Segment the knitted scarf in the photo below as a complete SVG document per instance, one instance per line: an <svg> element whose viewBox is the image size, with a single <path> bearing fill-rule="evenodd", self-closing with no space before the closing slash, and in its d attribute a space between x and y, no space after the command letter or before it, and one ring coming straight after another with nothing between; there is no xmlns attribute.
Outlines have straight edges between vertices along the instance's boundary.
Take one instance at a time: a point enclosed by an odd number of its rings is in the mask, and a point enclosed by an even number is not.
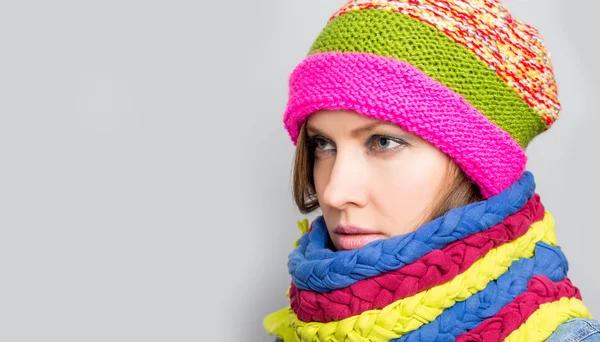
<svg viewBox="0 0 600 342"><path fill-rule="evenodd" d="M578 317L591 318L591 314L582 303L580 293L567 277L568 263L556 240L553 217L545 210L535 189L533 175L526 171L522 177L502 192L485 200L451 210L441 217L423 225L413 232L387 239L374 241L356 250L332 251L325 223L321 215L308 228L308 220L299 225L305 232L295 244L296 248L289 255L288 265L292 280L288 294L291 305L264 318L265 330L286 342L302 341L544 341L566 320Z"/></svg>

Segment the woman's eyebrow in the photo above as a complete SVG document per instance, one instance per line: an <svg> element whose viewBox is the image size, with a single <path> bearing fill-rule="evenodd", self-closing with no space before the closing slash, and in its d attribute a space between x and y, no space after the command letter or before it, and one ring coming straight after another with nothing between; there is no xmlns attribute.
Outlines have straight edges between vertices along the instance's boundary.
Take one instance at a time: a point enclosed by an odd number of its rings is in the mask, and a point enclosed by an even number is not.
<svg viewBox="0 0 600 342"><path fill-rule="evenodd" d="M398 127L395 124L387 122L375 122L353 129L350 133L351 137L356 137L367 132L369 132L380 126L391 126ZM313 126L307 125L307 130L312 132L313 133L322 135L327 136L327 134L321 130Z"/></svg>
<svg viewBox="0 0 600 342"><path fill-rule="evenodd" d="M323 135L325 136L328 135L324 133L324 132L317 128L309 125L306 126L307 130L313 133Z"/></svg>
<svg viewBox="0 0 600 342"><path fill-rule="evenodd" d="M387 125L393 125L393 124L385 122L376 122L363 126L355 129L351 131L351 135L352 137L356 137L363 134L371 131L380 126Z"/></svg>

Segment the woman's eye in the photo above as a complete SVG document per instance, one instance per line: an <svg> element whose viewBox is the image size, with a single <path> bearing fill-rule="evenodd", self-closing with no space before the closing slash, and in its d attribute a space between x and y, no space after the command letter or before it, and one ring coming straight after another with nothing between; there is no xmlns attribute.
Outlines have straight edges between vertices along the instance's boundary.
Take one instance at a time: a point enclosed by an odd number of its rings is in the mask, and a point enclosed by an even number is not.
<svg viewBox="0 0 600 342"><path fill-rule="evenodd" d="M400 145L399 143L392 140L386 137L379 137L375 139L376 147L375 145L376 148L385 150L386 149L391 149L396 147Z"/></svg>
<svg viewBox="0 0 600 342"><path fill-rule="evenodd" d="M318 149L323 150L329 150L333 149L333 148L329 142L323 139L316 139L316 145Z"/></svg>

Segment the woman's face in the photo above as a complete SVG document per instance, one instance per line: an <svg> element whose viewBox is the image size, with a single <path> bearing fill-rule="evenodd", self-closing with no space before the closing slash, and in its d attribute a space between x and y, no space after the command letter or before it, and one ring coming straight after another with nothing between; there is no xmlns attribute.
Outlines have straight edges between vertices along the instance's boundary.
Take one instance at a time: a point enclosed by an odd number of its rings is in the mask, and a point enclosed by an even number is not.
<svg viewBox="0 0 600 342"><path fill-rule="evenodd" d="M331 239L337 250L347 250L360 248L370 241L392 237L413 231L429 216L430 208L442 189L449 166L450 159L430 143L396 125L366 117L353 112L325 110L314 113L307 119L307 128L309 148L314 150L314 180L317 196Z"/></svg>

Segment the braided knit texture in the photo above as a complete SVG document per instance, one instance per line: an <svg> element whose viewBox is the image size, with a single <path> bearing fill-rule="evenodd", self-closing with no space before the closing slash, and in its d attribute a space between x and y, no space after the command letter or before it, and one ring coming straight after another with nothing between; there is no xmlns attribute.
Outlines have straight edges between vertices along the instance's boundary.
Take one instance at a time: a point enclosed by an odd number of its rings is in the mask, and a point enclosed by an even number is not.
<svg viewBox="0 0 600 342"><path fill-rule="evenodd" d="M376 8L381 12L401 13L434 27L455 42L469 50L492 69L530 106L539 114L549 128L557 118L560 108L555 81L549 54L537 29L514 18L499 0L456 0L450 1L428 0L351 0L332 16L331 20L351 12L363 11Z"/></svg>
<svg viewBox="0 0 600 342"><path fill-rule="evenodd" d="M581 300L581 296L579 291L576 287L572 285L571 281L567 278L559 282L555 283L544 277L534 276L529 282L527 291L520 295L513 301L504 307L495 315L487 319L472 330L467 333L460 335L456 338L456 342L480 342L503 341L512 331L516 330L543 304L557 301L562 298L576 298Z"/></svg>
<svg viewBox="0 0 600 342"><path fill-rule="evenodd" d="M568 262L559 247L546 244L542 242L537 244L533 258L521 259L511 265L507 272L494 282L489 283L485 290L475 294L465 301L458 302L452 307L446 310L432 322L395 340L405 342L438 341L452 341L459 336L477 327L487 319L493 316L506 305L514 301L516 297L526 291L528 282L534 275L546 278L553 282L564 280L568 271ZM527 339L524 341L534 341L534 339Z"/></svg>
<svg viewBox="0 0 600 342"><path fill-rule="evenodd" d="M492 249L512 241L526 233L532 223L540 221L544 215L544 208L540 201L540 197L536 194L519 212L509 216L501 223L479 234L472 234L465 238L454 242L441 249L432 251L416 261L392 271L359 281L348 287L337 290L321 293L316 291L298 290L292 282L290 292L290 305L301 321L308 321L327 322L344 319L368 310L381 309L397 300L411 296L417 293L447 282L467 269Z"/></svg>
<svg viewBox="0 0 600 342"><path fill-rule="evenodd" d="M299 222L298 227L303 233L290 257L288 265L293 281L289 294L291 305L266 317L263 323L267 331L286 342L303 341L333 342L350 341L491 341L510 340L543 341L567 319L577 317L592 318L582 302L579 290L567 279L568 263L557 242L552 215L545 210L535 190L533 175L526 171L522 178L504 191L486 200L451 210L438 219L425 224L412 233L373 242L353 251L333 251L329 249L330 241L322 217L316 218L309 229L308 221Z"/></svg>
<svg viewBox="0 0 600 342"><path fill-rule="evenodd" d="M338 339L342 336L354 336L366 338L370 341L388 341L402 336L434 320L446 309L453 306L457 302L465 301L474 294L484 289L491 281L495 280L507 271L512 263L519 259L533 257L536 244L543 240L548 243L555 244L555 237L553 229L553 219L547 212L545 218L542 222L534 223L525 235L510 243L505 244L492 250L476 262L464 272L458 275L448 282L419 293L413 296L396 301L381 310L369 310L355 316L334 322L324 323L311 322L306 323L298 319L294 314L290 315L291 326L303 341L327 341L334 337Z"/></svg>
<svg viewBox="0 0 600 342"><path fill-rule="evenodd" d="M557 301L540 305L540 308L534 312L528 320L516 330L511 333L504 341L509 342L534 341L544 341L563 323L572 318L586 318L591 319L591 314L582 301L576 298L569 298L563 297Z"/></svg>

